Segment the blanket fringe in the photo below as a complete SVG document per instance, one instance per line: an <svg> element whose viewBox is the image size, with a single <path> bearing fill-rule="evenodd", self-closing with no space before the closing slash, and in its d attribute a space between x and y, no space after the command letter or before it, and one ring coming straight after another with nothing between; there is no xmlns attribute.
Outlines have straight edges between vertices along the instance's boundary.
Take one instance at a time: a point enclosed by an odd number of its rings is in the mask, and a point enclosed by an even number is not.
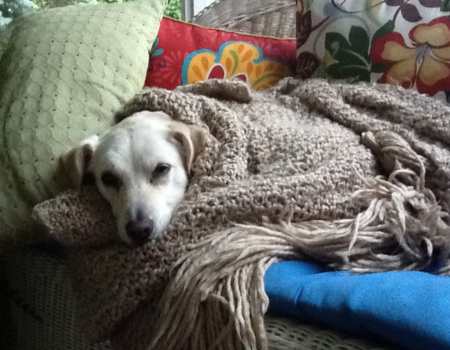
<svg viewBox="0 0 450 350"><path fill-rule="evenodd" d="M425 160L415 153L404 140L394 133L363 134L363 142L369 143L390 175L387 179L380 177L363 179L363 187L354 194L353 200L365 209L353 219L328 221L291 222L291 215L288 210L285 218L276 224L265 221L261 226L249 225L236 225L228 230L219 232L193 246L188 247L188 252L174 267L175 272L161 301L152 344L148 349L195 349L199 350L214 349L267 349L267 339L264 324L264 315L268 306L268 299L264 290L263 277L268 267L279 259L312 259L322 261L337 269L345 269L360 273L394 270L421 270L426 268L437 254L447 263L441 270L441 274L450 274L450 229L448 224L447 197L443 196L441 207L432 191L425 187Z"/></svg>
<svg viewBox="0 0 450 350"><path fill-rule="evenodd" d="M353 219L348 219L331 222L319 221L304 223L293 223L289 221L276 224L266 223L265 226L272 230L280 231L286 234L290 244L303 254L313 259L325 262L335 269L351 270L358 273L378 272L390 270L422 270L429 266L438 249L449 249L446 245L450 237L449 229L442 219L446 215L438 204L433 194L429 191L421 192L411 187L396 182L395 178L388 180L379 177L365 180L365 188L357 191L354 196L354 200L363 203L369 203L367 209L359 214ZM409 170L397 171L397 175L413 175Z"/></svg>
<svg viewBox="0 0 450 350"><path fill-rule="evenodd" d="M283 233L256 226L238 225L227 230L214 235L203 241L183 257L175 266L176 271L160 303L161 307L154 337L150 349L163 349L167 350L184 349L238 349L267 349L267 342L262 315L267 311L268 299L264 291L263 278L265 272L272 263L280 258L290 259L300 257L283 237Z"/></svg>

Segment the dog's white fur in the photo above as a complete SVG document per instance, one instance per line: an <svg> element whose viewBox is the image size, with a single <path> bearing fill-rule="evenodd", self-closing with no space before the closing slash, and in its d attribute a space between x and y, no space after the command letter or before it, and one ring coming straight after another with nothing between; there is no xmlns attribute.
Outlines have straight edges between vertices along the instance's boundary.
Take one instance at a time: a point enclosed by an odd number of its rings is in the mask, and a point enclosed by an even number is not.
<svg viewBox="0 0 450 350"><path fill-rule="evenodd" d="M164 232L170 222L173 212L183 199L188 182L188 178L193 161L203 147L205 136L205 129L173 121L166 113L141 111L125 119L100 136L93 136L84 140L77 146L61 157L62 164L72 187L80 187L87 172L94 175L96 185L100 192L111 205L116 218L119 237L128 244L140 245Z"/></svg>

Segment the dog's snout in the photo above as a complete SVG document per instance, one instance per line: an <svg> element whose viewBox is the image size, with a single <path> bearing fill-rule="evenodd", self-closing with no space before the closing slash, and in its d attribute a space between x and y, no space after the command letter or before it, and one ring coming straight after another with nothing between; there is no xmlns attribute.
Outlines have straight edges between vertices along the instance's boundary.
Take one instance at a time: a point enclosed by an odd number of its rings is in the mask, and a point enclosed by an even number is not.
<svg viewBox="0 0 450 350"><path fill-rule="evenodd" d="M135 220L132 220L127 223L125 228L128 236L130 237L134 244L139 246L142 245L148 241L154 229L154 221L150 219L140 217Z"/></svg>

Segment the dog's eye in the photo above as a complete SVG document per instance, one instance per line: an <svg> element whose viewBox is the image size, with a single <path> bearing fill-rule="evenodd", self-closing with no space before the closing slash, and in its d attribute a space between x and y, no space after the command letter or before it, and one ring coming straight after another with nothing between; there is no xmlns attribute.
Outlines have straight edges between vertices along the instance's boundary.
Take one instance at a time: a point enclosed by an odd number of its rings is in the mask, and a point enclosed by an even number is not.
<svg viewBox="0 0 450 350"><path fill-rule="evenodd" d="M101 180L103 184L107 187L111 187L117 189L119 189L121 185L121 181L119 177L110 172L104 172L101 176Z"/></svg>
<svg viewBox="0 0 450 350"><path fill-rule="evenodd" d="M171 168L169 164L167 164L161 163L157 165L153 172L153 176L160 176L164 175L168 173L170 169Z"/></svg>

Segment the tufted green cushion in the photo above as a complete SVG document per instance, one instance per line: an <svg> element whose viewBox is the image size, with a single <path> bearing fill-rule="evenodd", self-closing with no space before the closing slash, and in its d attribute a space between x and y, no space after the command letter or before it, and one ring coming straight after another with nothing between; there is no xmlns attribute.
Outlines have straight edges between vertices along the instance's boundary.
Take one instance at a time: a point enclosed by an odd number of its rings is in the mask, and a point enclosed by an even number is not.
<svg viewBox="0 0 450 350"><path fill-rule="evenodd" d="M120 3L91 6L72 6L41 11L18 19L0 62L0 247L13 239L17 241L34 238L32 222L30 217L31 209L35 204L55 195L64 188L64 179L58 171L59 155L87 136L100 131L111 125L113 112L143 87L148 64L149 53L158 30L166 0L143 0L138 2Z"/></svg>

